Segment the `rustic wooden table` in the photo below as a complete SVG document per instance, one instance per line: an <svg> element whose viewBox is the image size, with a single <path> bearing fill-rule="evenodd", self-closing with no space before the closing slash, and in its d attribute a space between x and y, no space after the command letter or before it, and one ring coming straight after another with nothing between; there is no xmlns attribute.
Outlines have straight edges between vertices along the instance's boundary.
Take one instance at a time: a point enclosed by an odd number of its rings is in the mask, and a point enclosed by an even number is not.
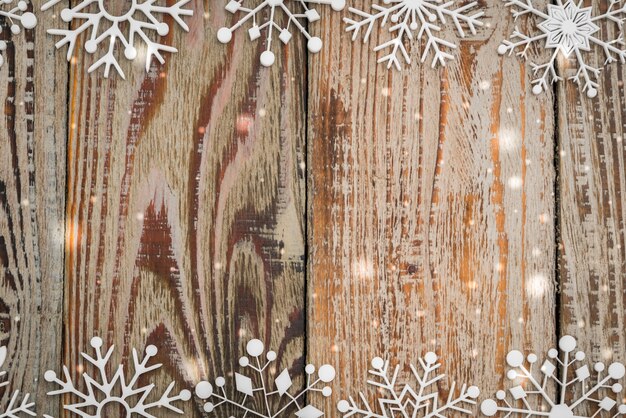
<svg viewBox="0 0 626 418"><path fill-rule="evenodd" d="M504 356L513 347L544 353L562 334L573 334L590 356L626 361L626 203L625 98L623 86L626 66L610 65L602 71L598 97L588 100L573 83L562 83L539 97L530 92L531 71L522 59L498 56L496 48L515 26L503 1L481 1L488 24L473 38L462 42L455 61L438 70L416 62L398 72L377 64L371 45L352 41L338 13L321 7L322 19L310 28L326 42L320 54L309 54L298 37L280 49L272 69L259 66L262 43L249 41L243 30L226 47L216 40L216 31L233 17L224 10L225 0L191 1L190 33L173 28L165 40L180 50L146 74L142 65L121 60L126 78L85 72L95 59L79 47L69 63L47 32L63 5L42 17L34 33L14 38L0 72L0 91L5 95L4 116L0 122L0 264L4 272L0 289L1 341L9 346L13 386L43 394L51 388L41 377L46 369L79 364L93 334L118 347L117 359L127 358L133 346L158 345L162 381L177 379L181 387L234 370L248 338L260 337L278 352L281 366L331 362L338 370L334 394L327 402L327 416L337 416L336 401L363 388L369 363L375 354L406 364L430 349L440 354L449 379L478 385L487 397L506 384ZM59 417L59 399L45 401L41 411ZM200 402L188 402L185 416L200 417ZM371 42L386 34L374 31ZM560 63L563 73L575 71Z"/></svg>

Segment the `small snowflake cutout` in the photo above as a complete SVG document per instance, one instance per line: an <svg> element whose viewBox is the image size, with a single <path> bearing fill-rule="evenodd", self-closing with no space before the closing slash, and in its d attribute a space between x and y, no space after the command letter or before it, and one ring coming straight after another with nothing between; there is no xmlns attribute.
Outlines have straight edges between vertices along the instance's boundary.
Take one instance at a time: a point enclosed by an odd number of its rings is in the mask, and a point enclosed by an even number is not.
<svg viewBox="0 0 626 418"><path fill-rule="evenodd" d="M463 386L457 394L453 382L447 398L440 399L437 384L446 375L438 374L437 370L440 366L439 359L435 353L429 352L419 359L419 367L410 366L415 383L398 383L399 365L390 371L389 362L375 356L371 363L372 368L369 372L373 379L366 382L375 389L378 406L370 404L367 394L359 392L360 402L351 397L338 403L337 407L345 418L352 416L366 418L410 417L437 418L454 417L460 414L472 415L472 411L467 407L475 405L480 392L476 386Z"/></svg>
<svg viewBox="0 0 626 418"><path fill-rule="evenodd" d="M560 55L577 65L577 73L569 79L582 85L582 90L591 98L597 96L598 80L600 69L586 63L586 55L595 45L603 50L605 59L604 66L619 59L622 63L626 62L626 52L623 48L624 44L621 31L615 39L607 40L600 38L600 22L614 23L620 30L626 14L626 6L621 5L622 0L611 0L606 12L593 17L592 7L582 7L582 1L577 3L571 0L564 3L560 0L553 4L548 4L546 12L533 6L532 0L506 0L515 19L523 15L531 15L538 19L536 33L528 34L522 32L516 27L509 40L505 40L497 49L500 54L510 54L519 48L518 55L526 59L528 50L531 45L542 42L546 49L552 50L550 58L543 64L531 63L533 73L536 78L532 81L534 94L539 94L547 90L550 83L563 80L557 73L557 59Z"/></svg>
<svg viewBox="0 0 626 418"><path fill-rule="evenodd" d="M322 40L318 37L311 36L306 27L306 23L311 23L320 19L320 13L311 5L330 5L333 10L340 11L345 7L345 0L231 0L226 6L226 10L231 13L243 12L243 16L231 27L223 27L218 30L217 35L219 41L225 44L231 41L233 32L252 18L252 25L248 30L249 38L253 41L261 37L262 32L265 31L266 49L260 56L260 63L267 68L275 62L275 54L271 51L274 29L278 34L279 40L286 44L291 40L293 28L289 29L292 24L307 40L307 47L310 52L317 53L322 49ZM277 16L281 10L287 19L286 25L281 25ZM249 8L243 5L249 3ZM293 9L299 8L298 13Z"/></svg>
<svg viewBox="0 0 626 418"><path fill-rule="evenodd" d="M384 0L385 6L373 4L371 13L354 8L349 8L350 12L359 16L362 20L343 19L348 25L346 30L353 33L353 41L357 39L361 30L364 30L363 41L367 42L375 24L379 23L381 28L385 26L388 21L392 22L388 30L392 35L392 39L375 46L374 51L388 50L388 54L378 59L378 63L387 63L387 68L394 66L400 71L402 59L406 64L411 64L411 58L404 43L423 39L425 43L421 58L422 64L430 52L434 55L430 66L434 68L438 63L444 67L447 61L453 59L453 55L447 49L457 49L456 44L441 37L442 26L447 24L448 20L452 21L460 37L466 37L465 26L472 34L476 34L476 28L483 25L480 20L484 12L469 13L478 3L474 1L456 8L453 7L454 1L431 0Z"/></svg>
<svg viewBox="0 0 626 418"><path fill-rule="evenodd" d="M11 397L7 405L0 405L0 418L23 418L27 416L36 416L34 409L34 403L29 401L29 394L25 394L20 401L20 396L19 391L16 390ZM7 349L3 345L0 349L0 368L4 363L7 356ZM0 378L3 379L7 376L7 371L0 371ZM0 388L10 385L8 381L0 382Z"/></svg>
<svg viewBox="0 0 626 418"><path fill-rule="evenodd" d="M18 1L16 6L13 6L14 2L13 0L0 0L0 16L1 16L8 21L11 33L15 35L19 34L23 28L28 30L33 28L37 25L37 20L34 14L30 12L27 12L28 6L27 2L22 0ZM3 40L0 40L0 51L5 51L7 47L7 42ZM2 66L4 62L4 57L0 54L0 66ZM0 25L0 33L2 32L2 28Z"/></svg>
<svg viewBox="0 0 626 418"><path fill-rule="evenodd" d="M148 365L149 360L157 354L157 348L152 345L146 347L144 359L140 360L136 350L132 351L134 367L134 372L128 380L124 373L124 367L120 364L110 377L108 364L114 349L113 345L103 357L101 348L104 342L98 336L91 339L91 346L95 349L95 358L81 352L82 357L96 369L97 373L93 377L86 372L82 375L85 387L84 391L79 390L73 382L67 367L63 367L64 380L59 379L54 371L47 371L44 376L45 380L58 385L60 389L48 392L48 395L58 395L67 394L74 395L76 401L64 404L63 408L83 418L108 418L111 414L128 418L136 418L140 417L151 418L156 411L165 409L180 414L184 412L173 404L178 401L188 401L191 397L191 391L183 390L177 395L171 393L174 386L174 381L165 390L157 400L148 399L156 389L153 383L141 386L139 381L144 379L147 374L161 368L161 364Z"/></svg>
<svg viewBox="0 0 626 418"><path fill-rule="evenodd" d="M583 362L586 357L583 351L574 352L576 348L576 340L571 336L564 336L559 341L559 350L553 348L548 351L547 358L541 365L537 366L539 358L534 352L525 356L520 351L514 350L508 353L506 361L511 368L506 375L516 385L508 390L509 394L503 390L497 391L496 400L484 400L481 405L481 412L487 416L493 416L500 412L504 416L566 418L583 418L579 413L580 408L584 406L591 410L590 414L583 417L615 417L626 414L626 405L617 405L617 399L622 399L621 393L623 388L617 381L623 378L626 372L623 364L615 362L606 367L604 363L598 362L593 367L593 371ZM556 395L551 395L549 388L556 384ZM569 393L573 395L573 400L565 399Z"/></svg>
<svg viewBox="0 0 626 418"><path fill-rule="evenodd" d="M204 401L204 410L209 413L214 411L222 405L230 405L242 414L238 416L242 418L249 414L261 418L274 418L291 416L290 409L295 408L295 415L299 418L319 418L325 414L319 409L306 402L305 394L315 391L320 392L327 398L333 392L329 386L318 388L318 384L331 382L335 376L335 369L329 365L322 365L317 371L317 378L312 378L316 371L314 366L310 364L305 367L306 377L306 387L295 394L291 394L292 378L287 367L274 379L272 386L264 377L266 369L276 360L277 354L273 351L268 351L265 356L266 360L261 359L264 349L264 345L260 340L254 339L247 342L246 351L250 357L245 356L240 358L239 363L242 368L251 370L252 377L243 374L235 373L235 386L238 396L231 397L225 388L226 382L225 377L218 377L215 381L216 391L211 383L204 381L199 383L196 387L196 395ZM275 398L279 398L279 405L274 408L270 406ZM261 384L255 387L256 382Z"/></svg>
<svg viewBox="0 0 626 418"><path fill-rule="evenodd" d="M90 54L96 54L103 43L106 51L87 71L91 72L104 65L104 76L108 77L111 67L115 68L121 77L126 78L116 58L116 45L122 44L124 56L129 60L135 60L140 54L145 60L145 68L148 73L153 56L163 65L164 59L161 52L177 52L176 48L152 40L151 36L167 36L171 27L160 19L164 15L169 15L185 32L190 29L181 17L193 15L193 10L182 8L191 0L181 0L171 6L160 6L155 4L157 0L129 0L125 2L123 10L111 10L107 8L108 4L102 0L83 0L73 7L61 10L61 19L65 22L81 21L80 25L70 29L48 29L49 34L62 37L56 44L57 49L68 43L67 60L71 60L78 39L81 34L89 36L84 45L85 50ZM42 10L47 10L62 0L51 0L43 5Z"/></svg>

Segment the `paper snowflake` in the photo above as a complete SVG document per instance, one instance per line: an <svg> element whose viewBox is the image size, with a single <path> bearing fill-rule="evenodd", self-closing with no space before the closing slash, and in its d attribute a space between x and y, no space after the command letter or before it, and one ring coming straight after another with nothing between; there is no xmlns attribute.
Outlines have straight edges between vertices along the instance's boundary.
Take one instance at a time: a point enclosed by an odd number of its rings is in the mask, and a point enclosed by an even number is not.
<svg viewBox="0 0 626 418"><path fill-rule="evenodd" d="M553 50L547 64L530 63L535 77L532 90L535 95L548 89L549 83L562 80L556 69L558 55L576 63L577 73L569 79L577 83L584 80L583 89L589 97L596 97L598 84L595 80L599 77L600 69L586 63L585 54L591 51L593 45L601 47L605 57L604 66L619 59L622 63L626 62L626 52L623 48L622 32L615 39L605 40L598 37L600 22L613 23L619 30L626 15L626 6L620 6L621 0L612 0L605 12L596 16L592 16L592 7L581 7L582 2L576 3L572 0L563 3L559 0L554 4L548 4L545 12L535 7L530 0L507 0L515 19L523 15L532 15L539 20L537 33L525 34L516 27L509 40L505 40L497 49L500 54L511 54L516 48L522 48L517 54L526 59L527 52L531 45L544 41L545 48Z"/></svg>
<svg viewBox="0 0 626 418"><path fill-rule="evenodd" d="M275 56L271 49L274 30L278 32L278 38L286 45L292 37L290 27L291 23L308 40L307 45L308 50L313 53L319 52L322 47L322 40L318 37L311 36L306 27L306 22L311 23L320 19L319 13L310 5L330 4L333 10L340 11L345 7L345 0L241 0L231 0L225 7L227 11L234 14L239 11L245 14L233 26L220 28L217 33L218 40L224 44L230 42L233 32L252 18L252 26L248 31L249 38L253 41L261 37L261 32L266 30L266 50L260 55L260 61L263 66L269 67L275 62ZM283 25L277 16L280 9L287 18L287 23ZM245 8L243 4L249 2L251 6ZM294 11L294 8L300 8L299 12Z"/></svg>
<svg viewBox="0 0 626 418"><path fill-rule="evenodd" d="M17 6L13 7L12 8L13 0L0 0L0 14L8 23L12 34L16 35L20 33L22 27L25 29L31 29L35 27L37 23L37 20L34 14L26 11L28 9L28 5L26 1L21 0L17 2ZM7 42L3 40L0 40L0 51L5 51L7 47ZM2 66L4 62L4 57L0 54L0 66ZM0 26L0 34L2 31L2 26Z"/></svg>
<svg viewBox="0 0 626 418"><path fill-rule="evenodd" d="M343 19L348 25L346 30L353 33L353 41L358 37L360 30L364 29L363 41L367 42L375 23L380 22L380 27L384 27L388 20L393 24L389 28L389 32L393 35L392 39L375 47L374 51L389 49L388 54L380 58L378 62L386 62L389 69L393 64L398 70L401 68L400 57L408 64L412 63L404 42L412 42L416 39L425 41L421 58L422 64L430 52L434 54L431 66L433 68L438 64L445 66L447 60L453 59L453 55L449 53L446 49L456 49L456 45L450 41L440 38L440 32L449 19L453 22L460 36L465 37L464 25L468 28L472 34L476 34L476 28L483 24L480 20L484 13L479 11L472 15L468 15L469 10L477 5L476 1L461 6L457 8L452 7L454 1L430 0L383 0L387 6L371 5L374 12L370 13L352 7L348 10L363 19L358 21L348 18Z"/></svg>
<svg viewBox="0 0 626 418"><path fill-rule="evenodd" d="M148 365L148 361L157 354L157 348L152 345L146 346L146 356L140 361L136 350L133 349L134 372L129 381L125 378L123 365L119 365L113 376L109 378L108 364L114 349L113 345L103 357L101 349L103 342L99 337L94 337L90 342L96 353L95 359L84 353L80 353L87 362L95 367L97 374L93 377L87 373L83 373L84 391L79 390L73 382L67 367L63 367L65 381L59 379L54 371L47 371L44 376L46 381L55 383L61 388L47 393L51 395L70 394L78 398L74 403L64 404L64 409L84 418L109 418L109 416L118 416L131 418L140 417L151 418L157 409L166 409L181 414L183 411L174 406L174 402L190 400L191 392L183 389L178 395L170 395L174 386L173 381L157 400L149 399L155 388L154 383L139 387L139 380L144 378L146 374L160 368L161 364Z"/></svg>
<svg viewBox="0 0 626 418"><path fill-rule="evenodd" d="M21 400L21 403L18 399L20 398L19 391L16 390L11 397L7 405L5 406L0 406L0 418L18 418L26 416L24 415L36 416L34 409L34 403L29 403L29 394L25 394ZM7 354L7 349L3 345L0 349L0 367L4 364ZM9 385L9 381L0 382L0 388L5 387ZM7 371L0 371L0 378L5 378Z"/></svg>
<svg viewBox="0 0 626 418"><path fill-rule="evenodd" d="M90 37L84 44L85 51L91 54L96 54L101 43L105 43L106 51L94 64L89 67L88 73L104 65L104 76L108 77L112 65L123 79L125 77L115 55L117 43L121 43L124 49L124 56L129 60L134 60L139 54L136 42L143 42L139 49L145 58L146 72L150 67L153 56L163 65L164 59L160 52L177 52L176 48L152 40L151 36L157 35L162 37L168 34L170 29L169 25L159 20L156 16L169 15L186 31L190 30L181 16L192 16L193 10L181 8L191 0L182 0L171 6L159 6L155 4L156 0L129 0L124 2L124 8L120 10L108 9L105 5L110 4L102 0L82 0L75 6L71 8L66 8L61 11L61 19L65 22L71 22L77 20L85 22L72 29L50 29L47 33L62 37L56 44L57 49L68 43L67 60L70 61L79 36L84 33ZM47 10L62 0L51 0L43 5L42 10Z"/></svg>
<svg viewBox="0 0 626 418"><path fill-rule="evenodd" d="M564 336L559 341L559 350L552 348L547 353L548 358L535 371L538 358L534 352L525 357L520 351L514 350L508 353L506 361L511 368L506 376L517 384L509 390L510 402L507 398L507 393L501 389L496 395L497 400L484 400L481 405L481 410L485 416L493 416L500 411L505 416L565 418L581 418L579 409L584 406L593 411L584 417L618 416L626 414L626 404L616 408L618 395L622 390L622 385L616 381L625 375L625 365L616 362L609 365L605 375L605 365L600 362L594 364L592 373L587 364L582 364L586 353L578 351L572 355L576 347L576 340L570 336ZM547 389L555 384L557 388L555 396ZM566 395L571 395L574 399L568 400Z"/></svg>
<svg viewBox="0 0 626 418"><path fill-rule="evenodd" d="M399 365L391 373L388 362L379 357L375 357L371 363L373 369L368 372L375 378L366 382L371 386L376 389L377 405L370 405L367 394L359 392L360 403L351 397L347 400L341 400L337 406L344 417L359 416L364 418L417 417L431 418L436 417L456 416L460 414L473 414L466 408L476 404L475 400L479 395L479 389L475 386L466 387L464 384L457 395L454 383L452 384L447 399L440 400L437 384L446 375L438 374L437 370L440 366L437 355L429 351L424 357L419 359L419 368L409 365L417 385L398 382Z"/></svg>
<svg viewBox="0 0 626 418"><path fill-rule="evenodd" d="M325 414L311 404L301 405L306 403L304 395L312 391L320 392L326 397L330 396L332 392L331 388L327 386L320 389L316 386L321 382L328 383L335 378L335 369L329 365L322 365L317 371L317 378L312 380L312 376L316 371L314 366L310 364L305 367L307 378L306 387L295 394L291 394L290 390L293 384L289 371L285 368L274 380L273 388L265 378L267 368L276 360L277 354L273 351L267 351L265 360L261 359L264 349L263 343L256 338L248 342L246 350L251 359L245 356L240 358L239 363L241 367L251 369L253 377L242 374L235 373L235 388L239 395L232 398L225 388L226 380L222 377L218 377L215 381L215 392L212 384L206 381L200 382L196 387L196 395L203 400L208 400L204 405L204 411L212 412L221 405L230 405L242 413L241 418L249 414L261 418L268 418L285 417L291 413L290 409L297 408L295 415L300 418L319 418ZM277 402L271 401L279 397ZM277 404L275 408L271 406Z"/></svg>

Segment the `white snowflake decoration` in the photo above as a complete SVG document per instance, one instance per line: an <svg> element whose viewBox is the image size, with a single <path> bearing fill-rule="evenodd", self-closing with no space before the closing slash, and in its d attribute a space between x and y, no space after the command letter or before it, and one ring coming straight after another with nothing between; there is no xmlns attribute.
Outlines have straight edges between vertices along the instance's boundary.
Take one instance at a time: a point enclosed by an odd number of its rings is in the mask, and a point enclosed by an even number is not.
<svg viewBox="0 0 626 418"><path fill-rule="evenodd" d="M261 418L267 418L286 417L291 407L297 408L295 415L300 418L319 418L325 414L311 404L302 407L300 403L306 401L302 398L309 392L320 392L326 397L330 396L332 392L331 387L316 388L320 382L327 383L331 382L335 376L335 369L329 365L322 365L317 371L318 377L312 381L311 377L315 372L315 367L310 364L305 367L307 378L306 387L295 394L291 394L292 381L289 371L285 368L274 380L273 388L265 381L264 376L266 369L275 361L277 356L274 351L268 351L266 355L266 361L262 364L261 356L264 350L264 345L259 339L253 339L248 342L246 350L251 359L245 356L240 358L239 363L241 367L251 369L257 377L260 386L254 387L255 383L253 378L235 372L235 386L237 391L241 396L231 398L225 388L226 381L223 377L219 377L215 380L216 392L212 384L206 381L200 382L196 387L196 395L203 400L208 400L204 405L204 411L212 412L221 405L230 405L242 413L241 418L249 414ZM279 397L281 403L272 410L272 399ZM255 394L259 394L262 402L255 402Z"/></svg>
<svg viewBox="0 0 626 418"><path fill-rule="evenodd" d="M290 27L292 23L296 28L307 40L307 47L310 52L317 53L322 49L322 40L318 37L312 37L305 26L305 22L311 23L320 19L319 13L311 5L329 4L334 11L341 11L345 6L345 0L247 0L252 6L244 7L245 0L231 0L225 7L230 13L243 12L244 16L236 22L233 26L220 28L217 33L218 40L225 44L231 41L233 32L247 21L252 19L252 26L248 31L249 38L253 41L261 37L261 32L266 29L266 50L260 55L260 61L263 66L270 67L275 61L275 56L271 49L274 30L278 31L278 38L286 45L292 38ZM287 18L287 23L283 26L278 22L277 10L281 10ZM293 8L301 8L301 13L295 12Z"/></svg>
<svg viewBox="0 0 626 418"><path fill-rule="evenodd" d="M548 351L548 357L537 370L533 370L538 360L537 354L531 353L525 358L520 351L514 350L508 353L506 360L511 369L506 376L519 384L509 389L511 401L507 400L507 393L501 389L496 395L497 401L489 399L482 402L481 410L485 416L493 416L499 412L504 413L506 417L510 416L562 418L582 418L577 413L577 409L584 405L595 411L584 417L615 417L626 414L626 404L616 408L618 395L622 390L622 384L615 382L626 374L624 365L616 362L609 365L605 376L605 365L600 362L595 364L592 372L586 364L580 364L585 358L585 353L579 350L572 356L576 346L576 340L570 336L563 336L559 342L559 350L553 348ZM556 395L552 396L547 389L555 383L557 387ZM574 399L568 402L566 394L574 394ZM612 391L613 397L607 396ZM577 385L579 392L574 391Z"/></svg>
<svg viewBox="0 0 626 418"><path fill-rule="evenodd" d="M37 19L33 13L27 11L28 5L26 1L21 0L17 2L17 6L13 7L12 8L13 0L0 0L0 16L9 21L11 33L15 35L20 34L22 26L25 29L31 29L35 27L37 23ZM7 42L3 40L0 40L0 51L5 51L7 47ZM4 57L0 54L0 66L2 66L4 62ZM2 32L2 28L0 25L0 33Z"/></svg>
<svg viewBox="0 0 626 418"><path fill-rule="evenodd" d="M388 20L392 23L388 30L394 37L390 40L380 44L374 48L375 52L386 49L390 49L388 54L378 59L379 63L386 62L389 69L393 65L399 70L401 69L400 58L403 58L406 64L411 64L411 59L404 42L424 39L425 43L421 58L422 64L430 52L434 54L431 66L433 68L438 64L445 66L447 60L453 59L453 55L445 50L458 48L455 44L440 37L440 32L449 19L454 23L459 36L465 37L464 25L475 35L477 27L484 25L480 20L484 13L479 11L472 15L466 14L477 5L476 1L461 6L457 8L452 8L454 1L430 0L384 0L385 6L373 4L372 8L375 12L369 13L352 7L348 10L363 19L358 21L348 18L343 19L348 25L346 30L353 33L353 41L357 38L361 29L365 31L362 41L367 42L375 24L380 21L380 28L384 27Z"/></svg>
<svg viewBox="0 0 626 418"><path fill-rule="evenodd" d="M71 59L79 35L86 34L90 37L84 44L85 51L91 54L95 54L101 44L108 40L108 47L106 51L94 64L89 67L88 73L104 65L104 76L108 77L112 65L123 79L124 74L115 56L116 44L121 43L124 48L124 56L129 60L134 60L140 54L145 57L146 72L148 73L153 56L163 65L164 59L161 52L177 52L176 48L152 40L149 35L166 36L169 32L170 28L168 24L159 20L156 16L169 15L187 32L189 28L181 17L193 15L193 10L182 8L191 0L182 0L171 6L159 6L155 4L156 0L128 0L127 9L120 12L115 12L106 8L104 0L82 0L75 6L71 8L66 8L61 11L61 19L65 22L71 22L75 20L85 21L74 29L50 29L47 33L62 37L56 44L57 49L68 43L67 60ZM49 0L41 9L45 11L62 0ZM145 44L138 49L136 45L137 40Z"/></svg>
<svg viewBox="0 0 626 418"><path fill-rule="evenodd" d="M371 363L373 369L368 372L375 378L366 382L376 389L378 408L370 405L367 395L359 392L360 403L351 397L347 400L341 400L337 406L344 417L359 416L364 418L425 417L423 418L454 416L461 414L471 415L472 411L466 408L476 404L475 400L479 395L479 389L475 386L466 387L464 384L457 396L454 383L451 386L447 399L440 400L436 383L446 376L436 372L440 366L437 355L430 351L424 357L419 359L419 369L410 364L411 371L418 385L412 386L411 384L398 382L399 365L391 373L388 362L379 357L375 357Z"/></svg>
<svg viewBox="0 0 626 418"><path fill-rule="evenodd" d="M576 3L572 0L564 3L560 0L555 4L548 4L546 12L536 8L530 0L506 0L511 7L514 18L529 14L540 20L537 26L539 34L525 34L516 27L509 40L505 40L497 49L500 54L511 54L516 48L523 48L517 54L526 59L527 52L531 45L544 41L545 48L553 50L548 62L543 64L530 63L536 78L532 81L534 95L547 90L550 83L563 80L557 73L556 63L559 55L576 63L578 71L569 79L577 83L584 81L582 88L590 98L596 97L598 84L595 80L599 77L600 69L586 63L584 53L591 51L593 45L601 47L605 57L604 66L619 59L622 63L626 62L626 52L621 31L615 39L605 40L598 37L599 22L613 22L620 29L626 14L626 6L621 6L622 0L612 0L609 5L607 11L596 16L592 16L592 7L581 7L582 2Z"/></svg>
<svg viewBox="0 0 626 418"><path fill-rule="evenodd" d="M17 418L24 417L24 414L31 416L36 416L34 409L34 403L29 403L29 394L25 394L20 402L18 401L19 397L19 391L16 390L11 397L7 406L0 406L0 418ZM7 349L3 345L0 349L0 367L4 364L7 354ZM0 382L0 388L10 385L8 381ZM4 378L8 372L2 370L0 373L0 378Z"/></svg>
<svg viewBox="0 0 626 418"><path fill-rule="evenodd" d="M107 418L107 412L116 411L124 411L127 418L143 417L152 418L155 411L159 409L166 409L180 414L184 412L175 406L173 402L190 400L191 396L190 390L183 390L177 395L170 395L174 386L173 381L157 400L148 400L155 388L154 384L139 386L139 379L162 366L161 364L148 365L148 361L157 354L157 348L152 345L146 346L146 356L140 361L134 348L133 352L134 372L129 381L125 378L123 365L119 365L113 376L109 377L107 366L114 349L112 345L103 358L101 349L103 342L101 338L95 336L90 342L96 353L95 359L84 353L80 353L84 359L96 368L97 374L94 378L87 373L83 373L83 378L86 389L83 393L77 388L71 378L68 368L64 365L63 370L65 381L59 379L54 371L47 371L44 376L45 380L58 384L61 388L47 393L51 395L70 394L77 398L76 402L65 404L63 408L83 418Z"/></svg>

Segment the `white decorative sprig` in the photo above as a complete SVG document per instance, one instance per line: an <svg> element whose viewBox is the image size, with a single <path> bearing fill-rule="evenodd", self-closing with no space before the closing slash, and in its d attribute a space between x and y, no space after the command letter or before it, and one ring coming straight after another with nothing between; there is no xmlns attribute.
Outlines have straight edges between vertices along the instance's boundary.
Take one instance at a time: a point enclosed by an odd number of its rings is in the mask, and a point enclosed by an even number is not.
<svg viewBox="0 0 626 418"><path fill-rule="evenodd" d="M132 349L134 372L127 383L122 364L118 366L113 376L109 377L107 366L114 349L112 345L103 357L101 349L103 342L101 338L95 336L90 342L96 353L95 358L81 352L82 357L95 368L97 373L94 378L86 372L82 375L86 390L82 391L78 389L72 379L67 367L63 366L64 380L59 379L54 371L47 371L44 376L45 380L59 385L60 389L48 392L48 395L70 394L75 396L78 400L64 404L63 408L84 418L108 418L104 411L124 411L126 418L141 416L147 418L153 417L152 412L158 409L167 409L180 415L184 412L173 404L178 401L188 401L191 397L191 391L183 390L177 395L171 395L175 383L171 382L157 401L148 399L155 389L154 383L139 387L139 380L149 373L160 368L162 364L148 365L149 360L157 354L157 348L151 344L145 348L146 356L140 361L136 350Z"/></svg>
<svg viewBox="0 0 626 418"><path fill-rule="evenodd" d="M474 1L453 9L454 1L430 0L384 0L385 6L372 4L373 13L369 13L350 6L349 11L357 15L363 19L357 21L349 18L343 18L348 25L346 30L353 33L353 41L357 39L361 30L364 30L363 41L367 42L373 28L377 22L382 29L389 20L392 24L388 30L394 36L391 40L381 43L373 49L377 52L389 48L388 54L378 59L378 63L387 62L387 68L394 66L399 70L401 69L400 58L407 64L411 63L410 55L406 48L405 43L424 38L426 42L423 48L421 63L425 61L429 53L434 54L431 66L433 68L438 64L445 66L446 61L453 59L453 55L446 50L458 48L455 44L438 36L444 25L450 20L454 23L460 37L465 37L464 25L475 35L477 27L484 25L479 19L484 15L482 11L470 15L466 14L478 4Z"/></svg>
<svg viewBox="0 0 626 418"><path fill-rule="evenodd" d="M334 11L341 11L345 6L345 0L237 0L230 0L225 9L231 13L243 12L244 14L233 26L220 28L217 33L218 40L223 43L228 43L232 38L233 32L247 21L252 19L252 25L248 30L249 37L253 41L261 37L261 32L266 30L266 50L260 55L260 61L263 66L270 67L275 61L275 56L271 49L274 29L278 32L278 38L286 45L292 38L290 27L292 23L307 40L307 47L310 52L317 53L322 49L322 40L318 37L311 36L305 25L316 21L320 19L320 14L310 5L330 5ZM277 16L281 10L287 18L287 23L282 26ZM250 7L243 6L245 2L250 3ZM296 12L294 8L301 8L300 12Z"/></svg>
<svg viewBox="0 0 626 418"><path fill-rule="evenodd" d="M532 82L534 95L548 90L550 83L562 80L557 71L557 59L559 55L576 63L577 67L576 74L568 79L582 85L582 90L591 98L597 95L598 84L596 80L600 73L600 69L586 63L585 54L591 51L593 46L600 47L604 53L605 59L604 65L617 61L626 62L626 52L621 29L626 13L626 5L622 5L622 0L611 0L606 12L595 16L592 15L592 7L582 7L582 1L576 3L572 0L564 2L557 0L556 4L548 4L546 11L540 10L529 0L505 0L515 20L524 15L534 16L538 21L535 25L536 30L529 34L524 33L516 26L509 40L504 40L498 48L500 54L510 54L519 47L517 54L527 60L527 53L530 46L543 41L545 48L554 50L549 59L543 64L531 63L532 70L536 78ZM598 37L601 22L614 24L619 31L618 35L613 39L605 40Z"/></svg>
<svg viewBox="0 0 626 418"><path fill-rule="evenodd" d="M25 415L36 416L34 409L34 402L29 402L30 395L26 392L20 401L20 395L17 389L12 395L7 405L0 407L0 418L20 418ZM0 368L6 360L7 354L7 350L5 346L1 346L0 349ZM7 386L11 382L5 381L0 383L0 388ZM0 371L0 378L6 378L7 372L5 371Z"/></svg>
<svg viewBox="0 0 626 418"><path fill-rule="evenodd" d="M617 381L625 376L625 366L617 361L609 365L605 375L605 364L600 362L594 364L593 373L585 363L574 367L575 363L582 363L586 356L584 352L578 351L572 355L576 347L576 340L571 336L564 336L559 341L559 350L553 348L548 351L548 358L537 368L538 356L532 353L525 357L519 350L513 350L507 354L506 361L511 368L506 376L517 384L508 390L511 400L507 399L507 392L501 390L496 393L496 400L489 399L482 402L480 411L487 416L493 416L499 412L505 416L565 418L582 418L579 408L586 407L592 410L585 417L617 416L626 414L626 405L621 405L616 408L618 398L623 388ZM557 388L555 396L550 394L549 387L556 384ZM570 401L568 395L573 395ZM613 393L612 397L607 395Z"/></svg>
<svg viewBox="0 0 626 418"><path fill-rule="evenodd" d="M25 0L20 0L17 2L17 6L12 7L14 0L0 0L0 16L9 21L11 33L15 35L19 34L22 28L27 29L31 29L35 27L37 23L36 17L33 13L27 12L28 4ZM7 47L7 42L3 40L0 40L0 51L5 51ZM4 57L0 54L0 66L2 66L4 62ZM2 28L0 25L0 33L2 32Z"/></svg>
<svg viewBox="0 0 626 418"><path fill-rule="evenodd" d="M467 387L463 385L457 396L455 389L456 384L452 383L448 397L443 400L439 398L437 383L446 376L436 373L440 366L437 355L431 351L419 360L419 369L410 364L410 366L416 385L398 382L399 367L397 364L392 373L389 368L389 362L375 356L371 363L373 369L368 372L375 378L366 382L376 389L378 407L369 404L367 393L359 392L360 402L351 397L346 400L342 400L336 405L345 418L353 416L367 418L412 417L422 417L427 418L453 416L457 414L472 414L468 407L475 404L480 392L476 386Z"/></svg>
<svg viewBox="0 0 626 418"><path fill-rule="evenodd" d="M242 413L241 418L250 415L262 418L287 417L293 408L297 409L295 415L300 418L319 418L325 414L311 404L300 405L305 402L304 395L310 392L320 392L326 397L330 396L332 392L331 387L316 388L320 382L327 383L331 382L335 376L335 369L329 365L322 365L317 371L318 378L312 380L312 376L316 371L314 366L310 364L305 367L306 377L306 387L295 394L289 393L293 383L288 369L286 368L275 378L273 388L264 378L267 367L276 360L277 354L273 351L268 351L266 355L266 361L262 362L261 356L264 351L264 345L259 339L253 339L248 342L246 350L251 359L245 356L240 358L239 363L241 367L250 369L254 372L252 377L235 372L235 390L241 395L236 398L231 397L225 387L226 381L223 377L219 377L215 380L216 392L212 384L206 381L200 382L196 387L196 393L199 398L207 401L204 405L205 412L212 412L222 405L230 405ZM277 397L281 400L277 407L272 408L272 399ZM260 398L260 402L255 402L255 395ZM255 387L256 382L261 384Z"/></svg>
<svg viewBox="0 0 626 418"><path fill-rule="evenodd" d="M82 0L75 6L71 8L66 8L61 11L61 19L65 22L71 22L76 19L84 22L72 29L50 29L47 33L62 37L56 44L57 49L68 43L67 60L71 60L79 35L85 33L90 37L84 44L85 51L91 54L95 54L101 44L108 40L108 47L103 55L93 64L89 67L88 73L104 65L104 76L108 77L110 68L114 67L122 78L126 78L117 60L115 52L117 43L121 43L124 48L124 56L129 60L134 60L139 55L136 41L143 42L142 54L145 58L146 71L148 73L153 56L163 65L164 59L161 52L177 52L176 48L152 40L148 34L162 36L168 35L170 28L168 24L159 20L157 15L170 15L185 32L190 29L181 17L193 15L193 10L182 8L191 0L181 0L171 6L159 6L155 4L157 0L149 0L141 2L137 0L128 0L128 8L118 13L107 9L103 0ZM62 0L50 0L42 6L42 10L47 10Z"/></svg>

